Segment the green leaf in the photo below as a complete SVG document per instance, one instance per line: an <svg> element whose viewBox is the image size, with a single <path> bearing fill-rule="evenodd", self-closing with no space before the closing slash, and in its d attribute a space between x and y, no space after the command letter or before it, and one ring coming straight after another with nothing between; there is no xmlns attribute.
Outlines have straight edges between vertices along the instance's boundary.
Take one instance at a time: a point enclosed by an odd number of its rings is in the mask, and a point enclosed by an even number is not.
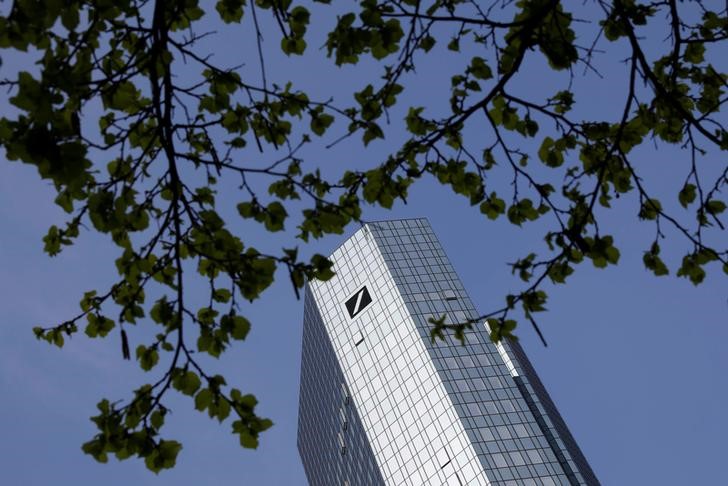
<svg viewBox="0 0 728 486"><path fill-rule="evenodd" d="M424 135L428 130L432 128L433 125L419 115L424 111L424 107L410 107L407 116L404 118L408 129L413 135Z"/></svg>
<svg viewBox="0 0 728 486"><path fill-rule="evenodd" d="M311 277L322 281L326 281L330 279L335 275L333 271L333 263L328 259L322 255L316 253L311 259L311 264L312 268Z"/></svg>
<svg viewBox="0 0 728 486"><path fill-rule="evenodd" d="M328 128L334 121L334 117L328 114L322 113L317 113L316 115L312 115L310 125L311 129L316 135L321 136L325 133Z"/></svg>
<svg viewBox="0 0 728 486"><path fill-rule="evenodd" d="M659 215L660 211L662 211L662 206L659 200L652 198L654 199L645 199L642 204L641 208L638 215L640 219L653 220L657 219Z"/></svg>
<svg viewBox="0 0 728 486"><path fill-rule="evenodd" d="M234 339L241 340L245 339L250 329L250 322L242 316L237 316L233 316L233 324L232 328L231 335Z"/></svg>
<svg viewBox="0 0 728 486"><path fill-rule="evenodd" d="M712 215L717 215L721 213L726 210L726 204L722 201L713 199L706 202L705 207L707 212Z"/></svg>
<svg viewBox="0 0 728 486"><path fill-rule="evenodd" d="M164 416L165 414L160 410L156 410L151 414L150 418L150 422L152 426L153 427L157 430L158 430L163 426L164 422Z"/></svg>
<svg viewBox="0 0 728 486"><path fill-rule="evenodd" d="M497 217L505 212L506 205L504 201L498 197L495 192L492 192L485 201L480 204L480 209L481 213L485 214L489 219L493 220L497 219Z"/></svg>
<svg viewBox="0 0 728 486"><path fill-rule="evenodd" d="M507 214L509 221L513 224L520 226L523 222L536 220L540 215L539 211L533 206L533 202L529 198L524 198L511 205L508 210Z"/></svg>
<svg viewBox="0 0 728 486"><path fill-rule="evenodd" d="M61 243L62 241L60 232L57 226L54 225L49 228L47 235L43 238L44 246L44 251L50 255L48 256L54 256L61 252Z"/></svg>
<svg viewBox="0 0 728 486"><path fill-rule="evenodd" d="M660 247L655 241L649 251L645 252L643 256L643 262L646 268L652 271L657 276L662 276L670 274L668 268L659 256L660 252Z"/></svg>
<svg viewBox="0 0 728 486"><path fill-rule="evenodd" d="M199 391L195 397L195 408L200 411L203 411L207 409L212 401L213 396L212 391L208 388L204 388Z"/></svg>
<svg viewBox="0 0 728 486"><path fill-rule="evenodd" d="M250 218L255 216L259 211L257 208L257 205L252 202L242 202L237 205L238 211L241 216L245 218Z"/></svg>
<svg viewBox="0 0 728 486"><path fill-rule="evenodd" d="M253 449L258 447L258 438L250 434L246 433L240 433L240 443L242 447L249 448L253 448Z"/></svg>
<svg viewBox="0 0 728 486"><path fill-rule="evenodd" d="M61 20L62 24L67 30L72 31L78 26L79 22L79 9L75 7L66 8L62 9L61 14Z"/></svg>
<svg viewBox="0 0 728 486"><path fill-rule="evenodd" d="M507 320L490 318L486 320L490 329L490 338L492 342L497 343L506 338L511 340L518 341L517 337L513 333L517 326L517 321L509 319Z"/></svg>
<svg viewBox="0 0 728 486"><path fill-rule="evenodd" d="M265 224L266 230L273 232L284 230L284 222L288 215L285 209L281 203L277 201L274 201L266 207L267 217Z"/></svg>
<svg viewBox="0 0 728 486"><path fill-rule="evenodd" d="M177 457L183 446L177 441L160 440L156 448L145 459L145 464L147 468L156 473L160 472L163 469L168 469L175 466Z"/></svg>
<svg viewBox="0 0 728 486"><path fill-rule="evenodd" d="M129 81L124 81L112 86L111 97L107 99L106 107L109 108L124 111L131 114L135 113L140 105L139 98L141 94L133 83Z"/></svg>
<svg viewBox="0 0 728 486"><path fill-rule="evenodd" d="M703 43L699 42L689 42L686 47L683 56L685 61L694 64L698 64L704 61L705 47Z"/></svg>
<svg viewBox="0 0 728 486"><path fill-rule="evenodd" d="M213 299L214 301L223 303L228 302L231 298L232 295L230 291L226 289L215 289L213 293Z"/></svg>
<svg viewBox="0 0 728 486"><path fill-rule="evenodd" d="M421 38L419 42L419 46L423 51L428 52L433 48L436 43L436 42L435 38L429 35L426 35Z"/></svg>
<svg viewBox="0 0 728 486"><path fill-rule="evenodd" d="M447 49L454 52L459 52L460 48L460 37L453 37L449 43L447 45Z"/></svg>
<svg viewBox="0 0 728 486"><path fill-rule="evenodd" d="M548 274L549 278L555 283L565 283L567 277L573 273L573 268L566 262L557 262L552 265L549 269Z"/></svg>
<svg viewBox="0 0 728 486"><path fill-rule="evenodd" d="M281 49L285 54L290 55L292 54L297 55L302 55L306 49L307 45L303 38L293 37L285 37L281 39Z"/></svg>
<svg viewBox="0 0 728 486"><path fill-rule="evenodd" d="M159 359L159 355L155 347L147 347L143 345L139 345L136 349L136 357L138 361L139 359L140 367L145 371L149 371L158 363Z"/></svg>
<svg viewBox="0 0 728 486"><path fill-rule="evenodd" d="M85 330L86 335L92 338L99 337L104 337L115 327L115 323L113 320L97 314L90 313L86 315L88 323Z"/></svg>
<svg viewBox="0 0 728 486"><path fill-rule="evenodd" d="M471 59L471 63L468 69L471 74L477 79L486 80L492 78L493 76L492 70L490 68L486 63L484 59L476 56Z"/></svg>
<svg viewBox="0 0 728 486"><path fill-rule="evenodd" d="M245 0L218 0L215 7L224 23L238 23L241 21L243 14L243 5L245 5Z"/></svg>
<svg viewBox="0 0 728 486"><path fill-rule="evenodd" d="M696 186L692 184L686 183L680 191L678 195L679 201L681 205L685 208L696 199Z"/></svg>
<svg viewBox="0 0 728 486"><path fill-rule="evenodd" d="M197 374L190 370L185 371L181 371L174 376L173 381L173 386L182 393L191 396L193 396L201 386L201 381Z"/></svg>
<svg viewBox="0 0 728 486"><path fill-rule="evenodd" d="M555 142L552 138L547 136L543 140L538 152L540 160L549 167L558 167L562 165L564 161L563 151L558 148Z"/></svg>
<svg viewBox="0 0 728 486"><path fill-rule="evenodd" d="M555 103L554 111L560 114L564 114L571 110L574 103L574 97L572 91L560 91L550 99Z"/></svg>
<svg viewBox="0 0 728 486"><path fill-rule="evenodd" d="M704 280L706 274L704 270L701 266L696 253L688 254L683 257L682 263L676 274L679 277L687 278L696 286Z"/></svg>

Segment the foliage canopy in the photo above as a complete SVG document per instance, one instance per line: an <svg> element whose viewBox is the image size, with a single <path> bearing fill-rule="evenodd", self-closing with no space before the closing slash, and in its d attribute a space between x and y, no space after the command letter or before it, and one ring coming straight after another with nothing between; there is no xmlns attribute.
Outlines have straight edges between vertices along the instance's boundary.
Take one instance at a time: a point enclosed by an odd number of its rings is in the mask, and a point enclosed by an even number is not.
<svg viewBox="0 0 728 486"><path fill-rule="evenodd" d="M182 444L160 437L168 409L163 398L173 389L190 396L195 408L222 422L228 420L243 447L254 448L271 421L256 415L256 398L228 386L224 376L207 373L199 356L219 357L232 342L245 339L251 324L240 312L240 300L255 301L272 283L277 270L287 274L297 295L306 280L331 278L331 263L321 254L302 260L297 249L253 248L232 232L217 207L222 178L241 181L234 197L240 215L276 233L295 220L301 242L343 232L348 224L361 221L366 203L388 208L407 197L409 187L428 174L465 197L489 219L504 217L515 226L548 218L545 246L510 264L526 285L521 292L506 296L503 307L486 314L494 340L514 337L516 308L539 331L533 315L546 309L545 282L565 283L578 265L589 260L596 268L618 264L620 254L613 237L600 231L598 214L626 192L638 195L637 217L655 223L655 239L643 254L644 266L659 277L671 271L660 255L666 227L688 244L676 274L698 285L713 261L728 273L723 218L728 165L703 173L703 154L728 149L728 134L718 115L725 98L726 75L711 63L711 53L726 48L728 12L709 9L714 3L620 0L573 4L556 0L481 3L473 0L366 0L346 6L293 4L290 0L219 0L209 12L196 0L16 0L0 19L0 54L17 56L28 68L0 81L13 108L0 118L0 142L8 159L31 164L58 190L55 202L69 214L65 224L51 227L44 238L45 250L52 257L74 242L84 229L107 234L119 249L117 282L109 288L84 293L79 314L33 330L36 336L58 346L81 328L92 339L118 333L123 356L158 377L135 390L126 402L101 401L94 419L99 431L82 449L96 459L139 457L155 472L174 465ZM358 136L365 145L385 137L384 127L409 85L419 62L451 52L468 58L465 67L451 77L447 114L430 117L426 106L406 106L403 122L409 138L385 158L365 170L348 170L336 180L299 155L302 147L343 131L332 143L348 143ZM283 54L306 57L311 25L325 25L334 16L324 49L336 66L375 60L380 69L352 98L350 107L313 98L290 83L281 86L266 79L263 30L274 25ZM578 70L598 73L600 51L620 48L625 51L626 94L615 118L582 120L572 113L580 100L571 86ZM648 143L681 145L686 154L684 185L674 197L686 211L677 215L651 193L635 159L636 148ZM223 22L253 32L257 43L240 54L259 66L259 82L241 74L241 68L215 65L200 46L213 24ZM565 76L565 87L545 97L524 95L512 86L527 64L542 59ZM191 278L209 281L209 304L191 309L185 291ZM158 330L154 339L131 350L129 334L138 321L153 322ZM451 331L458 339L475 322L451 323L433 320L432 339ZM644 48L644 32L665 37L658 54ZM511 187L492 183L494 170L511 171ZM486 134L471 142L464 134L473 125ZM583 23L584 10L599 14L597 22Z"/></svg>

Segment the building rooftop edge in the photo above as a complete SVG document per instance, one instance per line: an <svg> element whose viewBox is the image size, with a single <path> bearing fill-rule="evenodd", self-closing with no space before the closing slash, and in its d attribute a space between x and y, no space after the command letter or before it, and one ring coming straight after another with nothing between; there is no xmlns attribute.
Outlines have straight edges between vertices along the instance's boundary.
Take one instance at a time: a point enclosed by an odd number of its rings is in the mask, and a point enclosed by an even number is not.
<svg viewBox="0 0 728 486"><path fill-rule="evenodd" d="M384 219L367 221L363 221L360 227L354 231L339 244L329 252L327 258L331 258L337 251L353 237L368 225L383 223L388 223L398 221L413 221L422 220L426 221L428 225L430 225L428 217L412 217L410 218L400 218Z"/></svg>

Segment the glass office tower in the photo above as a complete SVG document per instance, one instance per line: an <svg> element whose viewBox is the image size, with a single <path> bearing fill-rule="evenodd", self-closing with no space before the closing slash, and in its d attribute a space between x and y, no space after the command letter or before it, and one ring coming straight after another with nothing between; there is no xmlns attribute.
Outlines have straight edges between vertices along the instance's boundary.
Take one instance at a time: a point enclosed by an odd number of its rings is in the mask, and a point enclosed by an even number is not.
<svg viewBox="0 0 728 486"><path fill-rule="evenodd" d="M336 276L327 282L309 281L305 293L298 446L309 482L312 486L405 485L534 485L599 485L593 473L520 346L511 342L491 343L486 323L467 333L465 346L451 337L431 342L428 318L446 315L449 322L460 322L479 316L426 220L410 219L366 224L332 254Z"/></svg>

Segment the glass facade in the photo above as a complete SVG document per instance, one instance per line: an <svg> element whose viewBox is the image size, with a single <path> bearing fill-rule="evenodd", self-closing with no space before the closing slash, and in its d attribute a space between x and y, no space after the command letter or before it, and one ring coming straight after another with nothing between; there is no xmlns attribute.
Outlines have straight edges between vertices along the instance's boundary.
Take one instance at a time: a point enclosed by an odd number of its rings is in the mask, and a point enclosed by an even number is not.
<svg viewBox="0 0 728 486"><path fill-rule="evenodd" d="M520 346L512 343L493 344L485 324L467 333L465 345L449 337L431 342L429 317L445 317L451 322L460 322L478 315L426 219L411 219L366 224L331 255L337 276L326 282L313 281L307 285L305 302L298 444L310 485L544 485L595 485L599 484Z"/></svg>

